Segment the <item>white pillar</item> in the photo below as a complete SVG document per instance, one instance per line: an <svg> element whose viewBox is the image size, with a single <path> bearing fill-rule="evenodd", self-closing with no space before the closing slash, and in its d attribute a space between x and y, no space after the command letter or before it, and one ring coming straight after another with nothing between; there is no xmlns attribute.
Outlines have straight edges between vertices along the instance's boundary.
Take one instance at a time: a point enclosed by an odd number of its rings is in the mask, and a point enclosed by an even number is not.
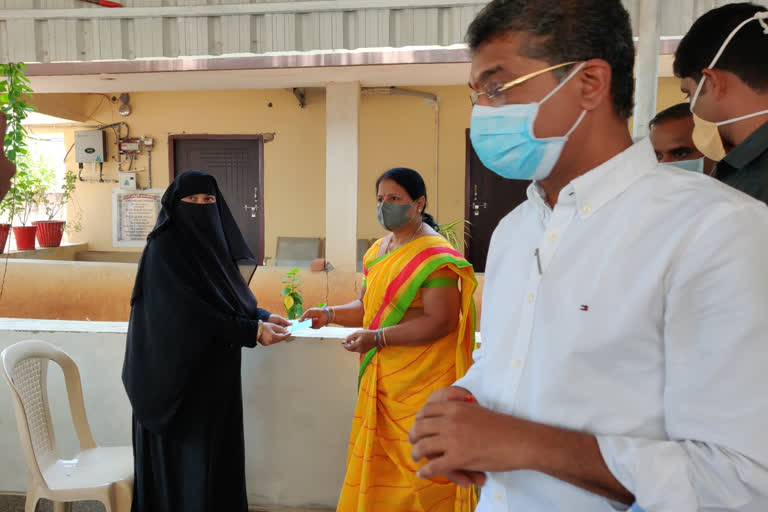
<svg viewBox="0 0 768 512"><path fill-rule="evenodd" d="M326 259L337 269L354 272L356 268L358 170L359 122L360 88L359 83L330 83L326 89L326 211L326 240L325 247Z"/></svg>
<svg viewBox="0 0 768 512"><path fill-rule="evenodd" d="M639 41L636 62L636 70L635 104L633 120L633 137L647 136L649 132L648 122L656 115L656 109L658 82L658 69L660 33L659 28L660 22L661 0L641 0L639 12Z"/></svg>

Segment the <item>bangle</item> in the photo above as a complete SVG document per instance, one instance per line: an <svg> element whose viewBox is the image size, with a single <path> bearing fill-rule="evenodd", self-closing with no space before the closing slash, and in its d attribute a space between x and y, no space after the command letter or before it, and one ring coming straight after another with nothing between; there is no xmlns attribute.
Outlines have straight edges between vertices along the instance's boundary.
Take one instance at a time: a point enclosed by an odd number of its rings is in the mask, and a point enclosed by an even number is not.
<svg viewBox="0 0 768 512"><path fill-rule="evenodd" d="M257 342L259 342L261 338L263 327L263 321L259 320L258 322L257 335Z"/></svg>
<svg viewBox="0 0 768 512"><path fill-rule="evenodd" d="M382 328L381 331L383 343L384 347L390 346L389 345L386 338L386 333L385 328Z"/></svg>
<svg viewBox="0 0 768 512"><path fill-rule="evenodd" d="M383 328L379 328L376 332L377 346L380 349L384 349L387 345L386 340L384 334L384 330Z"/></svg>
<svg viewBox="0 0 768 512"><path fill-rule="evenodd" d="M335 323L336 317L336 312L335 308L331 307L330 306L329 311L331 314L331 319L330 317L329 323Z"/></svg>
<svg viewBox="0 0 768 512"><path fill-rule="evenodd" d="M328 307L324 307L323 310L324 313L326 318L326 325L331 323L331 315Z"/></svg>
<svg viewBox="0 0 768 512"><path fill-rule="evenodd" d="M383 348L382 344L381 329L379 329L374 332L374 341L375 345L378 349L382 349Z"/></svg>

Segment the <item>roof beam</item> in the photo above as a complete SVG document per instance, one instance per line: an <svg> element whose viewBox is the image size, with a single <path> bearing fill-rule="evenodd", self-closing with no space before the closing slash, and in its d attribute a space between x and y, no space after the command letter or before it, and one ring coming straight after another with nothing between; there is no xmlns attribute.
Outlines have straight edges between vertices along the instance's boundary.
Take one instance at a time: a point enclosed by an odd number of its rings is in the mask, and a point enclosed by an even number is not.
<svg viewBox="0 0 768 512"><path fill-rule="evenodd" d="M488 0L310 0L291 2L286 1L254 4L238 4L171 7L151 7L108 9L85 8L73 9L10 9L0 10L0 19L10 20L29 19L41 20L62 19L103 19L170 18L247 15L278 14L345 11L355 11L371 9L417 9L474 6L486 5Z"/></svg>

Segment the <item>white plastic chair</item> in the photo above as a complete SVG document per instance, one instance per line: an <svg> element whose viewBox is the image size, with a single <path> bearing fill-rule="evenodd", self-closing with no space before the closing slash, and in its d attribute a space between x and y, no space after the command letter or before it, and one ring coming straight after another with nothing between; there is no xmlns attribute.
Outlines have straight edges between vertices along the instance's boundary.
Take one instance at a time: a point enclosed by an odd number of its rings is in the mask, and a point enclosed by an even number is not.
<svg viewBox="0 0 768 512"><path fill-rule="evenodd" d="M76 364L66 353L46 342L30 340L15 344L0 353L0 372L10 387L22 447L28 469L28 487L25 512L34 512L38 501L43 498L53 501L55 512L64 512L69 502L92 500L101 501L109 512L130 512L133 490L133 456L131 447L101 448L94 441L86 415L79 371ZM47 393L47 372L49 360L56 362L63 370L72 418L80 446L80 452L71 460L58 459Z"/></svg>

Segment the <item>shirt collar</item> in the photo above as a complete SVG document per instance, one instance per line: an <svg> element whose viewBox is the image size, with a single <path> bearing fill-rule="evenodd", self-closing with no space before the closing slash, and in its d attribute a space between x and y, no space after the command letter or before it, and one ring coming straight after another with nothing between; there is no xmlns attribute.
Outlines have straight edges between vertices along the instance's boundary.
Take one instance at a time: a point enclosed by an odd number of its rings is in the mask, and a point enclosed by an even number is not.
<svg viewBox="0 0 768 512"><path fill-rule="evenodd" d="M588 218L606 204L626 190L631 184L657 166L657 160L649 138L644 138L604 163L573 180L559 193L558 204L566 204L575 198L578 214L583 218ZM549 208L545 193L537 182L533 182L527 189L527 196L537 207L541 214L545 215Z"/></svg>
<svg viewBox="0 0 768 512"><path fill-rule="evenodd" d="M724 160L729 166L735 169L741 169L747 166L768 151L768 121L749 136L740 144L728 153Z"/></svg>

